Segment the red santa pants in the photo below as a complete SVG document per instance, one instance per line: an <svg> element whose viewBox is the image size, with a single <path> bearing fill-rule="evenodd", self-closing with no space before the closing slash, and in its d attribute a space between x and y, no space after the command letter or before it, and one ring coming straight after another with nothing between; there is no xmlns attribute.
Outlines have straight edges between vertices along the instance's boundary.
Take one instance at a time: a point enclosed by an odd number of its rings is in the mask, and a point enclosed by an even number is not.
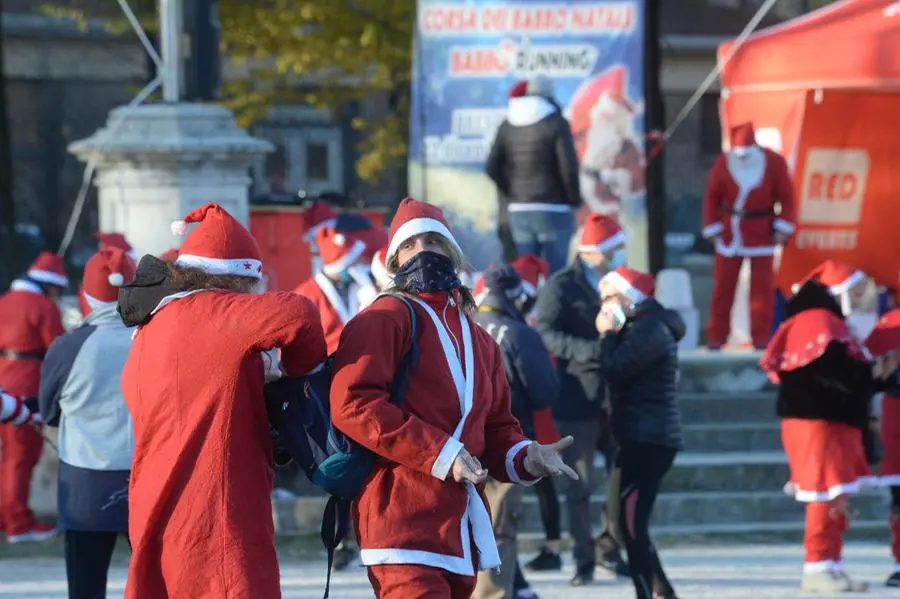
<svg viewBox="0 0 900 599"><path fill-rule="evenodd" d="M721 347L727 342L730 332L731 314L741 267L745 259L751 260L750 308L751 337L755 347L762 348L768 343L771 333L774 305L774 287L773 256L735 257L727 257L717 253L715 257L714 276L710 318L707 329L708 346Z"/></svg>
<svg viewBox="0 0 900 599"><path fill-rule="evenodd" d="M368 575L377 599L470 599L476 586L476 577L456 575L440 569L422 565L383 565L368 567Z"/></svg>
<svg viewBox="0 0 900 599"><path fill-rule="evenodd" d="M840 497L831 502L816 502L808 503L806 507L806 521L804 538L805 558L805 564L820 564L824 570L830 562L839 562L841 558L843 541L843 535L849 524L846 508L846 498Z"/></svg>
<svg viewBox="0 0 900 599"><path fill-rule="evenodd" d="M30 487L33 470L39 459L43 448L43 440L41 434L31 426L0 425L0 440L2 444L0 451L0 526L9 536L29 532L34 524L34 518L29 506Z"/></svg>

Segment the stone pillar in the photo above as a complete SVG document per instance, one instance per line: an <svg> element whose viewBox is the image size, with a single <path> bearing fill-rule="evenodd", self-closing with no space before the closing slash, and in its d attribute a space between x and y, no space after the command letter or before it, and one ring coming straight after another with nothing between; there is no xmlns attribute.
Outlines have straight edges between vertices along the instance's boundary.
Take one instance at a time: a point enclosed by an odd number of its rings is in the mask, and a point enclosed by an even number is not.
<svg viewBox="0 0 900 599"><path fill-rule="evenodd" d="M254 138L236 124L230 111L220 106L188 103L169 103L116 108L110 113L106 126L89 138L72 143L68 150L86 163L96 154L97 166L95 182L99 190L99 230L124 233L139 255L146 253L158 254L180 243L180 238L171 235L170 223L181 218L192 209L211 201L219 203L245 226L249 225L248 187L250 183L249 170L259 156L275 150L269 142Z"/></svg>

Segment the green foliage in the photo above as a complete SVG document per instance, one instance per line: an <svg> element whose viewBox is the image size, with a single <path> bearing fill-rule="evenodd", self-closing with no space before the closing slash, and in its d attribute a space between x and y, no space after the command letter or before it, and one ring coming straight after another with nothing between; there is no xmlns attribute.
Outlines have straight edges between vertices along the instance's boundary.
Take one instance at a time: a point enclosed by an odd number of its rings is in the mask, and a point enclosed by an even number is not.
<svg viewBox="0 0 900 599"><path fill-rule="evenodd" d="M222 92L241 124L247 126L264 118L271 106L302 103L331 110L338 117L346 103L381 96L389 99L390 113L387 118L373 121L355 117L353 125L361 134L361 156L357 163L357 172L364 180L375 180L405 158L409 115L409 91L412 55L412 35L415 24L415 0L219 0L222 56L249 71L249 78L224 81ZM41 9L45 14L69 19L85 28L91 18L106 18L110 30L123 31L128 25L116 2L103 2L105 12L57 7L49 0ZM156 28L155 3L151 0L130 0L130 5L148 29Z"/></svg>

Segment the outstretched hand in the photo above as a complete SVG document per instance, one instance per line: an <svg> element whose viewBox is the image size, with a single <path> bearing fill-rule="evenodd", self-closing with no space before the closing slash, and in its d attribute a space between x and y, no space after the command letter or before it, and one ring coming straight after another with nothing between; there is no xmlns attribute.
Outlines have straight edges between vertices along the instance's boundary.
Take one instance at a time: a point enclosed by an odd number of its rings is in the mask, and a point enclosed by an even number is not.
<svg viewBox="0 0 900 599"><path fill-rule="evenodd" d="M526 451L526 456L524 460L524 466L527 472L533 476L537 477L565 475L574 480L579 480L579 475L562 460L561 452L572 444L574 440L573 436L568 436L554 443L546 445L534 442L529 445Z"/></svg>

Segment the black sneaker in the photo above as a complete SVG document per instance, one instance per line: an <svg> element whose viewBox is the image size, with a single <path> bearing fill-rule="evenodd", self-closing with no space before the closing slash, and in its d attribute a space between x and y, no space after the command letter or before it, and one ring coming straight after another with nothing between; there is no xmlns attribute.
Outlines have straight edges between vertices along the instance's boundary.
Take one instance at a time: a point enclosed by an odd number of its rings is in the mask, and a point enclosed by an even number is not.
<svg viewBox="0 0 900 599"><path fill-rule="evenodd" d="M885 581L885 586L890 587L900 587L900 572L895 572Z"/></svg>
<svg viewBox="0 0 900 599"><path fill-rule="evenodd" d="M580 567L570 582L571 585L576 587L585 586L592 584L594 579L594 566L588 566L586 567Z"/></svg>
<svg viewBox="0 0 900 599"><path fill-rule="evenodd" d="M597 566L618 577L626 578L630 578L630 571L627 564L620 554L616 552L605 555L598 562Z"/></svg>
<svg viewBox="0 0 900 599"><path fill-rule="evenodd" d="M533 559L525 564L525 569L529 571L558 571L562 569L561 559L560 555L551 551L547 547L543 547L538 555Z"/></svg>

